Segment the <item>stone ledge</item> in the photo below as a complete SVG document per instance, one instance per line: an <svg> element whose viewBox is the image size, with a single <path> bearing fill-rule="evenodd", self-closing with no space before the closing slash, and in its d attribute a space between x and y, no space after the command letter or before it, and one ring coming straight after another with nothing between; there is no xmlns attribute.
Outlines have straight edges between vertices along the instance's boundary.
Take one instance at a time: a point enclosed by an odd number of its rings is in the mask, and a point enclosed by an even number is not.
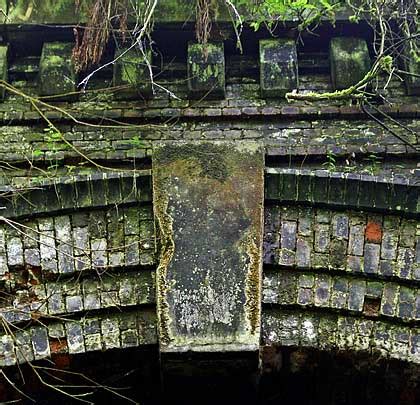
<svg viewBox="0 0 420 405"><path fill-rule="evenodd" d="M396 359L420 364L420 329L406 326L398 326L388 322L376 321L336 315L326 315L319 312L301 312L286 310L266 310L263 314L263 325L262 344L298 347L309 347L329 351L349 351L375 353L384 358Z"/></svg>
<svg viewBox="0 0 420 405"><path fill-rule="evenodd" d="M414 323L420 321L420 290L414 286L409 287L395 283L385 282L378 280L366 280L360 277L339 276L322 273L295 271L287 270L265 272L263 284L263 304L275 304L283 306L294 306L296 310L304 310L301 308L316 308L367 317L374 320L379 317L401 322Z"/></svg>
<svg viewBox="0 0 420 405"><path fill-rule="evenodd" d="M56 354L76 354L94 351L102 351L112 349L122 349L157 344L156 323L156 315L154 310L146 309L139 309L118 313L112 312L101 318L91 316L65 321L49 323L47 326L35 323L27 328L16 331L15 338L3 332L0 338L0 367L11 366L37 360L48 358Z"/></svg>
<svg viewBox="0 0 420 405"><path fill-rule="evenodd" d="M8 218L20 218L48 213L50 215L58 212L86 208L101 208L109 205L120 204L127 204L135 202L149 203L152 199L151 194L151 172L147 170L133 174L115 173L94 174L89 176L70 176L42 182L38 185L25 189L20 189L9 186L0 186L0 204L2 216Z"/></svg>
<svg viewBox="0 0 420 405"><path fill-rule="evenodd" d="M20 294L13 306L0 308L0 317L10 324L15 324L35 319L46 318L59 315L72 315L87 311L99 311L105 309L116 309L122 307L129 311L128 307L132 307L140 305L155 305L155 289L154 272L143 270L139 272L131 272L125 275L120 274L120 278L116 281L117 275L105 276L100 279L86 279L81 282L73 281L58 281L32 286L27 295ZM27 292L22 289L21 293Z"/></svg>
<svg viewBox="0 0 420 405"><path fill-rule="evenodd" d="M335 172L330 172L326 170L285 169L270 168L266 170L266 199L281 202L306 202L312 204L322 204L331 206L373 210L412 214L419 214L419 198L420 186L415 178L409 179L402 176L385 177L351 173Z"/></svg>

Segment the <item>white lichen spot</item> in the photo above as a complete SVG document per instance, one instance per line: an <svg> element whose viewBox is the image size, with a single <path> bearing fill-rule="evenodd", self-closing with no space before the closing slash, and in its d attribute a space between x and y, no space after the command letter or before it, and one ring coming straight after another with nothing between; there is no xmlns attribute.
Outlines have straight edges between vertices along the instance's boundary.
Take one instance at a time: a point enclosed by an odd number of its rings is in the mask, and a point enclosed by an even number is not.
<svg viewBox="0 0 420 405"><path fill-rule="evenodd" d="M303 333L309 341L310 340L315 340L316 336L313 323L311 321L307 320L306 319L303 323Z"/></svg>

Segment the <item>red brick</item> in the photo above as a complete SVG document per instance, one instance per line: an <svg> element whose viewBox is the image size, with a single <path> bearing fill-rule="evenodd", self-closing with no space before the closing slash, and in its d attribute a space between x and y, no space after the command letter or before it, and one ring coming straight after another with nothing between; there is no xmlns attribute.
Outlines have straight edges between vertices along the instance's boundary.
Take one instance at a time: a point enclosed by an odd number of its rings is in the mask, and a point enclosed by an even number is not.
<svg viewBox="0 0 420 405"><path fill-rule="evenodd" d="M366 241L374 243L380 243L382 239L382 225L376 222L368 222L365 232L365 237Z"/></svg>

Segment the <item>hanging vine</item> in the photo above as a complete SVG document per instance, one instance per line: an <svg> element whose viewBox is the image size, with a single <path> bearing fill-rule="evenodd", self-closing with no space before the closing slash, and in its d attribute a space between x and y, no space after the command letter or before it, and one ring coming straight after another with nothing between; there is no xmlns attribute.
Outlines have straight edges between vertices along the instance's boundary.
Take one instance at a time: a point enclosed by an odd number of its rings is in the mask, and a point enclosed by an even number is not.
<svg viewBox="0 0 420 405"><path fill-rule="evenodd" d="M95 0L89 11L89 17L86 26L82 28L80 27L74 29L75 41L75 45L73 51L73 58L77 72L88 69L92 66L100 63L102 56L107 45L114 22L122 34L124 43L127 30L128 4L126 0L122 2L110 0ZM80 0L76 0L76 7L80 7Z"/></svg>

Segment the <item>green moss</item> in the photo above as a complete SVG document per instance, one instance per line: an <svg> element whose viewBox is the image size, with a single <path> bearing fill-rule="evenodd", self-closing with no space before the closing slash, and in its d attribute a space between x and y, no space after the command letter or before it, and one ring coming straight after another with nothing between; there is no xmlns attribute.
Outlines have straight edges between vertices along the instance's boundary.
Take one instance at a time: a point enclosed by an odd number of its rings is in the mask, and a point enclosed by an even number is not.
<svg viewBox="0 0 420 405"><path fill-rule="evenodd" d="M187 150L183 147L175 145L170 145L157 151L156 151L160 164L168 164L177 160L192 160L198 163L201 177L206 177L221 181L223 182L229 175L228 164L225 160L216 159L212 159L212 155L219 156L223 151L225 147L208 143L193 145L192 143Z"/></svg>

